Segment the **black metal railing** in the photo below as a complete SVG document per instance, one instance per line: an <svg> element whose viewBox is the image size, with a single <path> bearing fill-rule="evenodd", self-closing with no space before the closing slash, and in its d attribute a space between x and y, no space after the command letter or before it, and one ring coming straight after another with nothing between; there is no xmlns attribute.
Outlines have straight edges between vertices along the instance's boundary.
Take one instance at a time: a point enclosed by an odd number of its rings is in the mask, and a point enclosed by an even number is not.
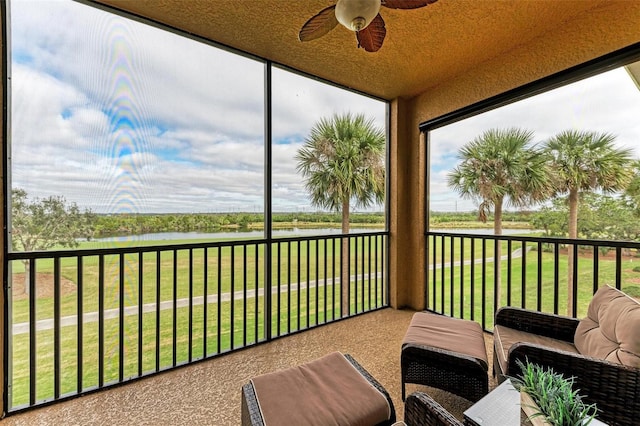
<svg viewBox="0 0 640 426"><path fill-rule="evenodd" d="M425 306L430 310L456 317L478 321L486 331L492 331L494 314L500 306L509 305L578 317L584 316L589 302L599 286L609 285L640 297L640 243L634 242L532 237L528 236L499 236L441 232L426 232L428 265Z"/></svg>
<svg viewBox="0 0 640 426"><path fill-rule="evenodd" d="M358 234L190 244L105 248L8 254L8 321L5 332L8 336L9 348L6 401L11 412L78 395L232 351L351 316L389 306L387 271L387 231Z"/></svg>

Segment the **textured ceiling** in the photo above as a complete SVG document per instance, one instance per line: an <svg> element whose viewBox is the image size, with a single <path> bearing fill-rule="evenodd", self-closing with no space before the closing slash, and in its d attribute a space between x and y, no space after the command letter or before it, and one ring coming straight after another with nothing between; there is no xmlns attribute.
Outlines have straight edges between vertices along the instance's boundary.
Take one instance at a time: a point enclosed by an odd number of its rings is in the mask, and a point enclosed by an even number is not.
<svg viewBox="0 0 640 426"><path fill-rule="evenodd" d="M414 96L455 76L470 72L480 64L544 36L576 16L595 10L608 0L442 0L421 9L404 10L380 9L388 31L384 44L377 53L368 53L358 48L354 34L340 25L320 39L303 43L297 37L300 27L312 16L323 8L335 4L335 0L100 0L100 2L241 50L275 62L384 99Z"/></svg>

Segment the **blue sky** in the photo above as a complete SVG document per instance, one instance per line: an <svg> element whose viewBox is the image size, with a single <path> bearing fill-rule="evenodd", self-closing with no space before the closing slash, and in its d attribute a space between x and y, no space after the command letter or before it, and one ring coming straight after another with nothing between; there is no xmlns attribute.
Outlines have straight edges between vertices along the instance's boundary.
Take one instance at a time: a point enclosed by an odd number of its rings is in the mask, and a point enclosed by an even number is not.
<svg viewBox="0 0 640 426"><path fill-rule="evenodd" d="M101 213L262 211L264 202L263 63L66 0L14 0L10 1L12 71L12 186L24 188L33 198L57 195ZM640 92L622 68L437 130L431 133L431 209L443 211L466 211L476 209L472 201L462 200L446 186L446 174L457 164L457 149L489 128L517 127L533 131L538 142L570 128L616 134L620 145L640 150ZM372 117L378 126L385 127L385 104L278 69L273 69L273 203L275 211L314 211L295 167L295 155L314 123L320 118L349 111Z"/></svg>

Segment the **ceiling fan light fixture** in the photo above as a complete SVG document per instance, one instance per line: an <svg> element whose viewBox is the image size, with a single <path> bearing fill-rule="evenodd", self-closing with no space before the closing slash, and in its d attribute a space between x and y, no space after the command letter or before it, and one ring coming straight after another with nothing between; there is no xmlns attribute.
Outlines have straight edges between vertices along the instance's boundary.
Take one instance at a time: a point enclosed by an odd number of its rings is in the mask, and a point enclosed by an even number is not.
<svg viewBox="0 0 640 426"><path fill-rule="evenodd" d="M378 14L381 6L381 0L338 0L335 9L335 16L340 24L353 31L360 31L367 27Z"/></svg>

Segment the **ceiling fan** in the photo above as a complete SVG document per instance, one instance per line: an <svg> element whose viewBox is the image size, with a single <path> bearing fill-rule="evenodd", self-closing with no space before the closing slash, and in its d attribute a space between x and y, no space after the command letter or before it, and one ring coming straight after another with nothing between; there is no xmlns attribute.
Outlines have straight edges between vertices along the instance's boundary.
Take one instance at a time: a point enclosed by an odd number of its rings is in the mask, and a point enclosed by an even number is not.
<svg viewBox="0 0 640 426"><path fill-rule="evenodd" d="M333 29L339 23L356 33L358 47L362 47L368 52L376 52L381 48L386 34L385 24L379 12L381 6L393 9L415 9L424 7L438 0L338 0L335 5L327 7L311 18L303 25L299 33L299 39L303 42L310 41L323 36Z"/></svg>

